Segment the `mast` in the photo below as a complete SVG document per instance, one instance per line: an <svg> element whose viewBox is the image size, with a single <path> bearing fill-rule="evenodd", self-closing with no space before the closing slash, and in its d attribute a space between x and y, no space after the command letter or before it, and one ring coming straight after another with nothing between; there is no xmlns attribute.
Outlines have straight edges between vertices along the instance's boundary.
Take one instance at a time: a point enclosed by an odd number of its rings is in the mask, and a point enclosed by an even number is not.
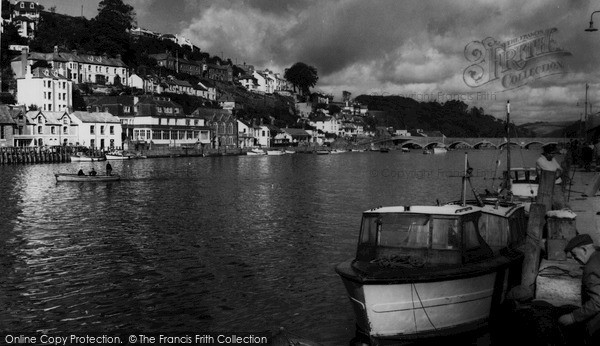
<svg viewBox="0 0 600 346"><path fill-rule="evenodd" d="M464 169L464 174L462 180L462 206L465 206L466 204L466 194L467 186L466 188L467 179L468 163L467 152L465 152Z"/></svg>
<svg viewBox="0 0 600 346"><path fill-rule="evenodd" d="M507 100L506 109L507 114L506 119L506 123L507 145L507 161L506 166L507 164L506 173L507 171L505 178L505 186L508 191L510 191L510 186L511 180L510 176L511 172L510 173L511 164L510 147L511 143L510 136L510 102L511 101Z"/></svg>

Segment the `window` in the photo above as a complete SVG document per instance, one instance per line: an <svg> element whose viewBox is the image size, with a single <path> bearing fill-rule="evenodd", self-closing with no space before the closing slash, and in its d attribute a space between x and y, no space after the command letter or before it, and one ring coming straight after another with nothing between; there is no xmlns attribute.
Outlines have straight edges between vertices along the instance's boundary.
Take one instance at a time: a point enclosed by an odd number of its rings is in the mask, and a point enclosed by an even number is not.
<svg viewBox="0 0 600 346"><path fill-rule="evenodd" d="M189 126L190 125L190 121L191 120L187 119L185 121L186 126Z"/></svg>
<svg viewBox="0 0 600 346"><path fill-rule="evenodd" d="M51 134L56 134L56 129L53 125L51 128Z"/></svg>
<svg viewBox="0 0 600 346"><path fill-rule="evenodd" d="M105 126L102 126L101 124L100 129L100 134L103 135L105 134Z"/></svg>
<svg viewBox="0 0 600 346"><path fill-rule="evenodd" d="M42 126L38 126L38 134L42 134L43 132L43 127Z"/></svg>
<svg viewBox="0 0 600 346"><path fill-rule="evenodd" d="M114 126L110 126L109 129L109 133L110 135L114 135L115 134L114 131Z"/></svg>
<svg viewBox="0 0 600 346"><path fill-rule="evenodd" d="M63 126L63 134L68 134L68 127L67 126Z"/></svg>
<svg viewBox="0 0 600 346"><path fill-rule="evenodd" d="M90 134L95 134L95 127L94 125L90 125Z"/></svg>
<svg viewBox="0 0 600 346"><path fill-rule="evenodd" d="M229 134L233 134L233 125L231 122L229 125L228 132Z"/></svg>
<svg viewBox="0 0 600 346"><path fill-rule="evenodd" d="M42 123L42 117L40 117L42 116L38 117L38 122L37 120L38 124L40 124Z"/></svg>
<svg viewBox="0 0 600 346"><path fill-rule="evenodd" d="M0 125L0 139L5 139L4 126Z"/></svg>

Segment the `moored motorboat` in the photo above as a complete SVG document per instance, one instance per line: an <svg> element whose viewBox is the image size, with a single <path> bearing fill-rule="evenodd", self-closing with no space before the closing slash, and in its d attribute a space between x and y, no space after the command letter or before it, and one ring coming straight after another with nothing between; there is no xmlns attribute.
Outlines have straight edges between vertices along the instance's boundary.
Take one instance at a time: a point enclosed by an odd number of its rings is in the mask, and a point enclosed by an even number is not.
<svg viewBox="0 0 600 346"><path fill-rule="evenodd" d="M114 154L107 154L105 155L107 160L125 160L132 159L130 158L132 157L121 154L122 155Z"/></svg>
<svg viewBox="0 0 600 346"><path fill-rule="evenodd" d="M410 340L456 334L485 326L489 322L491 311L501 303L509 288L517 286L523 255L518 249L525 238L526 218L523 205L515 204L484 206L450 204L441 206L397 206L376 208L363 212L360 234L355 258L337 265L336 271L342 279L355 312L358 334L372 340L387 339Z"/></svg>
<svg viewBox="0 0 600 346"><path fill-rule="evenodd" d="M267 150L267 155L274 156L284 155L285 153L285 151L281 150Z"/></svg>
<svg viewBox="0 0 600 346"><path fill-rule="evenodd" d="M69 173L57 173L55 175L57 182L92 182L113 181L117 181L121 179L119 175L81 175Z"/></svg>
<svg viewBox="0 0 600 346"><path fill-rule="evenodd" d="M266 152L264 150L256 148L254 148L250 150L245 154L251 156L255 156L266 155Z"/></svg>
<svg viewBox="0 0 600 346"><path fill-rule="evenodd" d="M318 155L326 155L330 154L330 151L328 150L317 150L316 153Z"/></svg>
<svg viewBox="0 0 600 346"><path fill-rule="evenodd" d="M70 158L71 162L87 162L104 161L106 160L106 156L101 156L95 157L84 155L71 155Z"/></svg>

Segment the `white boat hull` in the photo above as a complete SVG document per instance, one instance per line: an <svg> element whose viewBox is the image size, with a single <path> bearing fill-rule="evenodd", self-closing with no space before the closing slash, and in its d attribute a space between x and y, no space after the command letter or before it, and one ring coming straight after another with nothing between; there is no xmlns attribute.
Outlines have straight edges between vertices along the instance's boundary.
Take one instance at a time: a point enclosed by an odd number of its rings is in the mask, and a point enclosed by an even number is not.
<svg viewBox="0 0 600 346"><path fill-rule="evenodd" d="M389 284L359 284L347 278L343 279L355 312L359 329L368 336L379 339L412 339L453 334L457 331L473 330L483 326L488 322L495 295L502 297L505 292L494 292L499 287L504 291L507 286L507 268L499 275L496 271L473 277L442 281ZM497 280L505 280L498 286Z"/></svg>
<svg viewBox="0 0 600 346"><path fill-rule="evenodd" d="M268 150L267 153L267 155L272 156L277 156L284 155L285 153L284 151L278 150Z"/></svg>
<svg viewBox="0 0 600 346"><path fill-rule="evenodd" d="M88 162L105 161L106 159L106 157L98 157L80 156L70 156L71 162Z"/></svg>
<svg viewBox="0 0 600 346"><path fill-rule="evenodd" d="M118 155L113 155L107 154L106 157L107 160L127 160L131 158L130 156Z"/></svg>

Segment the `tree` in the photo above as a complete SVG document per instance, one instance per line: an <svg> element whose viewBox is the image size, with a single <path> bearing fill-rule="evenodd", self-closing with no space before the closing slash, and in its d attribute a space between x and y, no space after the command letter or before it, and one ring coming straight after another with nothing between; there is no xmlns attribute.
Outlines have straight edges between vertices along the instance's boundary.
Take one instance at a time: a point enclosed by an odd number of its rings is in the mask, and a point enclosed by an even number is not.
<svg viewBox="0 0 600 346"><path fill-rule="evenodd" d="M98 14L93 20L93 27L95 30L95 37L97 44L95 48L96 53L101 54L106 53L113 56L120 54L124 55L128 51L129 45L129 36L127 32L131 28L135 18L135 12L131 5L124 4L122 0L101 0L98 6Z"/></svg>
<svg viewBox="0 0 600 346"><path fill-rule="evenodd" d="M294 87L295 92L297 87L301 93L301 94L305 95L309 94L309 88L315 86L318 80L318 74L316 68L301 62L298 62L285 71L284 78L290 82Z"/></svg>

